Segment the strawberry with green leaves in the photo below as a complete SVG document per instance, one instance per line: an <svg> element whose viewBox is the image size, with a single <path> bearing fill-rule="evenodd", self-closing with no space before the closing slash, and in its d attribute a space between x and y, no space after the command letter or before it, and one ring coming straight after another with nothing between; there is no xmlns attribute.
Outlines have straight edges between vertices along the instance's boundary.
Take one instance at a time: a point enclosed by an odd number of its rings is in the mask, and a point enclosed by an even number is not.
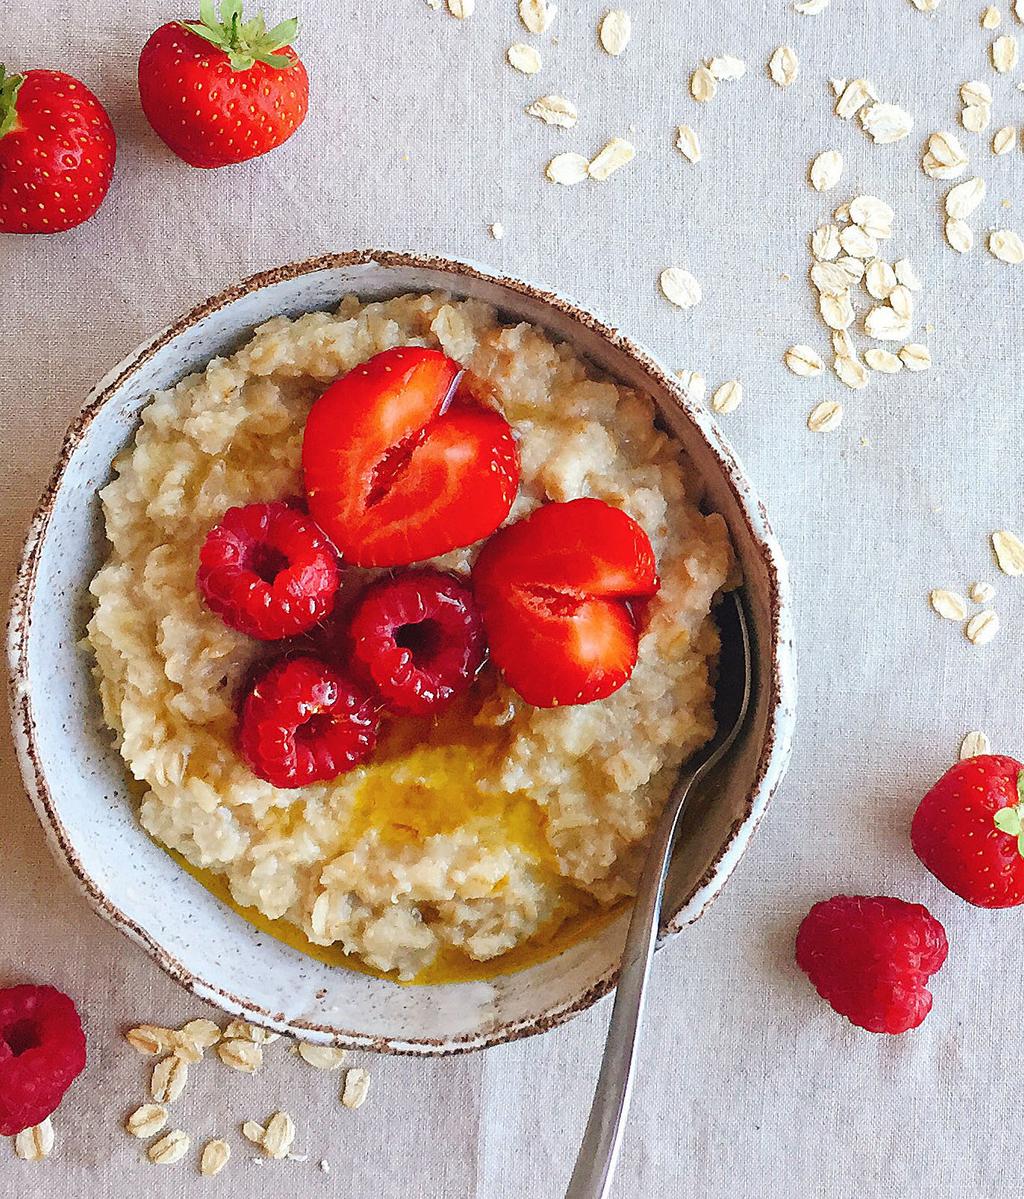
<svg viewBox="0 0 1024 1199"><path fill-rule="evenodd" d="M301 126L308 109L308 78L304 65L290 43L297 33L297 19L286 20L268 30L262 15L244 21L241 0L222 0L219 16L213 0L201 0L199 21L168 22L152 34L139 59L138 76L141 105L154 130L176 155L192 166L209 169L241 162L263 155L286 141Z"/></svg>
<svg viewBox="0 0 1024 1199"><path fill-rule="evenodd" d="M116 139L109 117L97 97L80 81L61 71L35 69L9 76L0 65L0 233L59 233L75 227L95 215L109 190L116 158Z"/></svg>
<svg viewBox="0 0 1024 1199"><path fill-rule="evenodd" d="M923 798L912 821L911 841L918 858L947 888L974 905L987 908L1004 908L1024 904L1024 764L1011 757L1000 755L981 755L959 762L942 777Z"/></svg>

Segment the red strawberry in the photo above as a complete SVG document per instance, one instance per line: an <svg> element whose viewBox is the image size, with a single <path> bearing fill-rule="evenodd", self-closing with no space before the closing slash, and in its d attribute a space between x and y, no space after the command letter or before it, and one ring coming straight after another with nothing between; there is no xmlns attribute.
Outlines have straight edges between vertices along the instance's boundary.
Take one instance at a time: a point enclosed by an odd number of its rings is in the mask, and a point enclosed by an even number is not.
<svg viewBox="0 0 1024 1199"><path fill-rule="evenodd" d="M891 897L838 896L815 904L801 923L796 940L796 959L822 997L839 1013L856 1025L876 1033L900 1034L920 1025L932 1007L932 996L925 983L945 962L949 948L943 926L922 906Z"/></svg>
<svg viewBox="0 0 1024 1199"><path fill-rule="evenodd" d="M99 100L84 84L64 72L32 69L21 75L7 75L0 65L0 233L57 233L76 227L95 214L109 190L116 157L116 139L109 117Z"/></svg>
<svg viewBox="0 0 1024 1199"><path fill-rule="evenodd" d="M459 399L460 365L436 350L400 346L380 353L332 384L312 407L304 432L303 465L310 512L348 562L362 566L396 566L424 560L476 542L492 533L508 515L519 483L518 453L510 426L497 411Z"/></svg>
<svg viewBox="0 0 1024 1199"><path fill-rule="evenodd" d="M305 67L290 43L297 31L297 19L287 20L267 31L262 15L248 21L242 21L242 0L223 0L218 19L214 0L201 0L199 21L171 22L160 27L147 42L139 59L138 76L141 105L154 130L177 156L197 168L214 168L242 162L262 155L282 144L297 130L307 115L309 82Z"/></svg>
<svg viewBox="0 0 1024 1199"><path fill-rule="evenodd" d="M473 569L474 590L483 612L492 658L510 685L528 702L539 708L586 703L609 696L629 679L636 662L638 634L629 600L650 597L659 589L654 553L644 530L622 511L594 498L542 506L525 519L498 532L483 548Z"/></svg>
<svg viewBox="0 0 1024 1199"><path fill-rule="evenodd" d="M911 843L919 859L945 886L975 906L990 908L1012 907L1024 903L1024 764L1008 756L981 755L959 762L942 776L923 798L914 815L911 830Z"/></svg>

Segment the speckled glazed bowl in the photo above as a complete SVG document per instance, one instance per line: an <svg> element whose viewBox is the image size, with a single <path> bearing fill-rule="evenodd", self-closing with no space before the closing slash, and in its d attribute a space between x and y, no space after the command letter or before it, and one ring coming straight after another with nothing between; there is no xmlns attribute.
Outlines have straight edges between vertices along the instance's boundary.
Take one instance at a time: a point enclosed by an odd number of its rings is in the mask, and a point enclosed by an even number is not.
<svg viewBox="0 0 1024 1199"><path fill-rule="evenodd" d="M9 634L13 724L25 784L57 855L96 910L145 948L169 974L197 995L253 1022L319 1042L423 1054L468 1050L543 1031L589 1006L613 987L627 916L551 961L490 981L410 988L320 963L257 931L208 893L152 842L139 825L125 768L103 725L86 654L78 646L88 614L87 586L106 552L98 490L109 478L111 461L132 437L149 396L246 341L254 327L274 315L333 308L350 291L368 299L439 288L489 301L506 318L532 322L570 343L605 372L650 395L705 480L708 506L725 515L742 564L756 647L757 702L742 739L704 803L689 812L668 885L667 905L673 933L698 918L732 873L784 772L789 752L795 691L788 594L784 564L764 512L734 456L704 412L687 404L671 377L629 339L549 291L456 262L408 254L367 251L330 256L266 272L209 300L143 345L98 384L70 430L31 527L14 592Z"/></svg>

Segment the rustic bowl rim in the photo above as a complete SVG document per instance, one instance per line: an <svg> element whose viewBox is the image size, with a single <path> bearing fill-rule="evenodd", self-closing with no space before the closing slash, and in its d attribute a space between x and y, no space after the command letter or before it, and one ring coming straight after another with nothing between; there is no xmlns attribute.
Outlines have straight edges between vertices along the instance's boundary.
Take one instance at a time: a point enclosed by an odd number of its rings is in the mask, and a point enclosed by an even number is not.
<svg viewBox="0 0 1024 1199"><path fill-rule="evenodd" d="M394 250L364 249L326 254L260 271L204 300L136 347L95 385L65 434L57 461L30 522L13 587L8 625L9 691L11 724L23 781L53 852L97 913L141 946L170 977L191 993L233 1015L286 1034L305 1036L355 1048L419 1056L456 1054L508 1042L551 1029L583 1011L614 988L619 968L611 968L583 993L537 1016L506 1022L484 1031L445 1039L379 1037L278 1016L197 976L111 900L85 869L55 806L38 752L27 679L28 639L39 557L66 468L99 411L114 398L126 380L182 332L248 294L319 271L365 265L432 270L493 285L568 316L629 357L657 387L669 393L707 443L729 487L765 566L769 589L771 675L762 683L769 688L768 722L746 808L706 872L672 914L664 929L666 938L700 917L728 880L785 773L790 751L796 689L788 569L764 508L732 449L700 408L689 401L676 380L638 343L554 290L456 258Z"/></svg>

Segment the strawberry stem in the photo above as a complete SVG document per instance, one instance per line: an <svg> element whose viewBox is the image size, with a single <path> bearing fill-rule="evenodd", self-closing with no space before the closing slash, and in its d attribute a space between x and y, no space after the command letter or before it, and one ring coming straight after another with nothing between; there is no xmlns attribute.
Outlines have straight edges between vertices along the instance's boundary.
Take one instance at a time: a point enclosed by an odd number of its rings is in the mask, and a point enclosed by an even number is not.
<svg viewBox="0 0 1024 1199"><path fill-rule="evenodd" d="M994 813L993 820L996 828L1005 833L1016 838L1018 853L1024 859L1024 770L1018 774L1017 786L1018 803L1001 809Z"/></svg>
<svg viewBox="0 0 1024 1199"><path fill-rule="evenodd" d="M291 69L295 64L293 57L275 52L292 43L298 31L298 19L294 18L281 22L268 30L262 13L247 21L242 18L243 0L221 0L219 16L215 0L200 0L200 21L184 21L185 27L227 54L233 71L246 71L258 61L279 70Z"/></svg>
<svg viewBox="0 0 1024 1199"><path fill-rule="evenodd" d="M0 137L4 136L14 127L17 118L16 103L17 94L24 80L24 76L15 74L7 75L4 66L0 63Z"/></svg>

